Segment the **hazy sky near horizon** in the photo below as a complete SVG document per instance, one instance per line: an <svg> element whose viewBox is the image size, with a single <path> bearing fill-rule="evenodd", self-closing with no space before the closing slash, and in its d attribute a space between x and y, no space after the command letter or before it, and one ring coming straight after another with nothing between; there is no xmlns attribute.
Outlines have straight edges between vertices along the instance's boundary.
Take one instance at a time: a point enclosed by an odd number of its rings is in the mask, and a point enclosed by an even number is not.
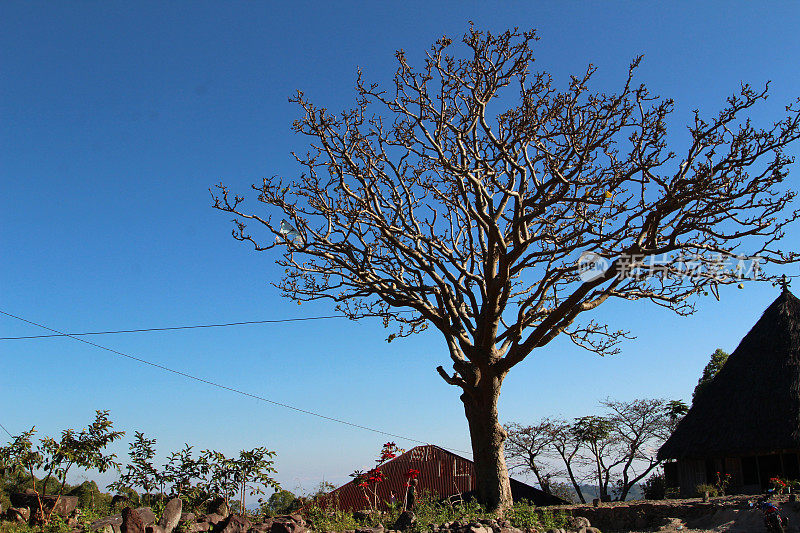
<svg viewBox="0 0 800 533"><path fill-rule="evenodd" d="M73 332L290 318L334 314L325 303L299 306L282 298L271 284L279 274L273 253L258 253L231 238L231 217L212 209L208 188L221 180L240 193L265 176L299 174L289 151L303 149L306 141L289 130L300 110L287 100L298 88L317 104L336 111L353 104L356 69L361 66L366 78L390 87L395 50L404 49L411 64L420 64L425 50L441 35L461 37L472 19L477 27L497 32L513 26L538 29L534 69L549 70L560 88L592 62L598 69L592 88L601 91L619 90L630 61L639 54L646 56L636 77L655 93L676 99L670 136L677 153L686 148L686 124L693 109L715 114L744 81L759 87L771 79L771 98L751 115L762 126L782 117L784 107L800 94L799 4L791 2L362 2L88 2L72 3L7 1L0 10L0 309L56 329ZM96 409L109 409L115 426L129 433L114 449L123 457L135 430L157 438L161 458L186 443L227 453L262 445L277 452L278 479L288 490L309 490L323 479L339 484L354 470L369 465L387 437L320 419L210 387L65 338L0 341L0 422L14 434L35 425L43 436L87 425ZM445 344L433 331L390 343L379 321L330 320L90 337L92 342L286 404L458 450L469 450L467 427L457 390L443 383L434 370L439 363L449 367ZM560 340L530 356L505 382L500 405L502 421L533 422L544 416L576 417L595 412L599 400L655 397L689 400L699 374L717 346L731 352L779 291L750 283L743 290L723 289L721 301L702 299L694 316L685 319L645 302L611 302L599 307L596 317L636 335L618 356L601 358ZM0 336L38 335L46 331L0 316ZM799 233L793 228L781 247L797 250ZM800 171L794 164L788 185L796 190ZM797 265L779 272L799 274ZM401 448L415 443L396 439Z"/></svg>

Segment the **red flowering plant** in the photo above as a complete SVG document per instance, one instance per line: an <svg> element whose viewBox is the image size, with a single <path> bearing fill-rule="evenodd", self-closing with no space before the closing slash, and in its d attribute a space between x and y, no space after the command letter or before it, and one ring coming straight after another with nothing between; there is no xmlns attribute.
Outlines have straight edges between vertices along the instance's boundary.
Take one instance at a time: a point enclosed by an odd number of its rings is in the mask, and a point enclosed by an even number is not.
<svg viewBox="0 0 800 533"><path fill-rule="evenodd" d="M785 480L779 477L772 477L769 481L776 494L783 494L789 487L789 483Z"/></svg>
<svg viewBox="0 0 800 533"><path fill-rule="evenodd" d="M716 481L715 485L720 495L724 496L727 488L731 480L731 474L726 474L722 475L720 472L716 472Z"/></svg>
<svg viewBox="0 0 800 533"><path fill-rule="evenodd" d="M418 469L410 468L405 474L406 479L405 488L405 495L403 501L403 510L405 511L408 504L408 494L412 485L412 480L416 480L420 473Z"/></svg>
<svg viewBox="0 0 800 533"><path fill-rule="evenodd" d="M376 510L378 501L377 492L378 484L385 480L385 476L381 468L385 463L396 457L404 451L396 446L395 442L387 442L383 446L379 456L376 460L376 466L368 471L357 470L350 475L353 479L354 484L361 487L370 509Z"/></svg>

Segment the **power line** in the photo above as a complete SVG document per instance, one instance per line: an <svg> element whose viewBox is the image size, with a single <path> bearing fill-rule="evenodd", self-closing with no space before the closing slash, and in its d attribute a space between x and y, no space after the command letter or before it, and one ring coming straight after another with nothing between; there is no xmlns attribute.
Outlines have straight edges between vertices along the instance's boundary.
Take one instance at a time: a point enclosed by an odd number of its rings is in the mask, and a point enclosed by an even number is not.
<svg viewBox="0 0 800 533"><path fill-rule="evenodd" d="M80 338L72 334L63 332L13 314L0 309L0 313L7 316L47 330L57 334L57 336L64 336L129 359L199 382L274 405L330 421L392 437L422 444L430 444L425 441L373 428L300 408L287 404L268 399L264 397L202 378L156 363ZM460 450L445 448L451 451L461 453L471 453Z"/></svg>
<svg viewBox="0 0 800 533"><path fill-rule="evenodd" d="M330 315L326 316L320 316L280 319L249 321L236 322L213 324L189 325L184 326L162 327L135 329L72 333L63 333L13 337L0 337L0 340L13 340L47 338L69 336L103 335L108 334L131 333L178 330L223 327L259 324L293 322L339 318L348 318L344 315Z"/></svg>
<svg viewBox="0 0 800 533"><path fill-rule="evenodd" d="M1 422L0 424L0 428L2 428L10 437L14 438L14 437L2 424Z"/></svg>

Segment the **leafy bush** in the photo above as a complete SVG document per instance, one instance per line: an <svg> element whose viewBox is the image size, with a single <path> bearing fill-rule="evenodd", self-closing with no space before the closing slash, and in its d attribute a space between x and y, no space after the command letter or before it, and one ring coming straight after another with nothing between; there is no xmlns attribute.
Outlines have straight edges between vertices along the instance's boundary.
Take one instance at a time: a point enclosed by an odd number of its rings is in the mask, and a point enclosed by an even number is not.
<svg viewBox="0 0 800 533"><path fill-rule="evenodd" d="M540 511L540 523L538 529L543 530L563 528L566 524L570 517L565 511L561 510L554 512L548 509L544 509Z"/></svg>
<svg viewBox="0 0 800 533"><path fill-rule="evenodd" d="M540 524L540 515L535 505L532 504L526 500L522 500L518 502L514 502L513 508L507 512L507 517L511 522L513 527L521 529L537 529Z"/></svg>
<svg viewBox="0 0 800 533"><path fill-rule="evenodd" d="M719 495L719 490L717 486L713 484L705 483L696 485L696 491L698 496L702 496L707 491L710 497L715 497Z"/></svg>
<svg viewBox="0 0 800 533"><path fill-rule="evenodd" d="M418 498L414 508L417 523L412 530L416 532L429 531L433 524L439 525L449 522L459 521L466 523L485 518L495 518L492 514L487 512L476 500L461 500L457 501L443 500L428 492L422 492ZM401 511L400 504L390 505L388 511L365 513L359 520L350 512L338 510L334 505L324 506L314 500L302 510L304 517L316 531L343 531L375 526L380 523L389 528L396 521ZM507 511L506 515L514 527L522 529L544 530L564 527L569 517L563 510L553 512L547 509L540 509L526 500L515 502L514 507Z"/></svg>
<svg viewBox="0 0 800 533"><path fill-rule="evenodd" d="M321 531L343 531L349 529L356 529L362 525L356 520L351 512L344 511L331 507L322 506L319 502L313 501L303 512L305 519L312 525L314 530Z"/></svg>
<svg viewBox="0 0 800 533"><path fill-rule="evenodd" d="M655 473L649 477L642 486L644 499L649 500L661 500L665 498L666 492L665 478L663 473Z"/></svg>

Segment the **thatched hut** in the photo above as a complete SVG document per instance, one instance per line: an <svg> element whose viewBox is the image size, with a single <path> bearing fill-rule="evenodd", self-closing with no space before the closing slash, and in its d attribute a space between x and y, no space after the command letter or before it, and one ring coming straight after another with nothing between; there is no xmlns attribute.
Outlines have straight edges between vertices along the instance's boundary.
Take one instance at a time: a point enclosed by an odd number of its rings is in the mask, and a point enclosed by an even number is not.
<svg viewBox="0 0 800 533"><path fill-rule="evenodd" d="M729 493L755 493L766 487L771 477L779 476L790 479L800 479L798 456L800 449L800 301L784 287L782 293L765 311L762 316L740 343L713 380L695 398L690 410L658 452L658 458L678 460L667 464L665 470L668 486L680 487L681 496L694 496L696 486L701 483L715 484L718 475L730 474Z"/></svg>

